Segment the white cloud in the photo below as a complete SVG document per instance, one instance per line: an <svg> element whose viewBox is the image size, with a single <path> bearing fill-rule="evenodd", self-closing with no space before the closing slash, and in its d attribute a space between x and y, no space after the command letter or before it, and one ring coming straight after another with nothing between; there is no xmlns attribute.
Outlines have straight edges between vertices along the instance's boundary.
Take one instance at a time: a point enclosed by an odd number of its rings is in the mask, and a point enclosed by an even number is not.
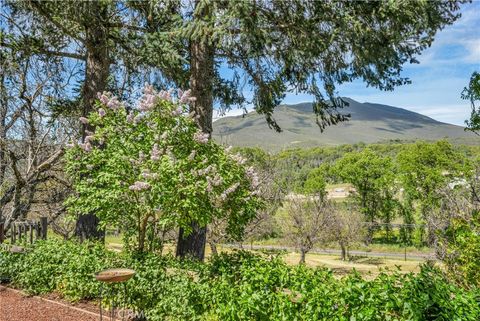
<svg viewBox="0 0 480 321"><path fill-rule="evenodd" d="M225 117L232 116L236 116L241 115L245 113L244 109L233 109L221 114L218 110L214 110L213 116L213 120L214 122L219 119ZM250 111L249 109L248 111Z"/></svg>
<svg viewBox="0 0 480 321"><path fill-rule="evenodd" d="M431 106L416 106L412 108L409 108L409 110L420 113L442 122L455 124L461 126L465 126L465 120L470 117L470 105L454 105L442 105L433 107Z"/></svg>
<svg viewBox="0 0 480 321"><path fill-rule="evenodd" d="M455 65L459 63L476 64L480 64L480 35L478 31L478 18L480 15L480 1L473 1L475 2L463 5L461 18L453 24L438 32L431 47L427 49L418 57L420 62L416 67L429 67L436 66ZM457 48L455 52L451 51L452 48Z"/></svg>

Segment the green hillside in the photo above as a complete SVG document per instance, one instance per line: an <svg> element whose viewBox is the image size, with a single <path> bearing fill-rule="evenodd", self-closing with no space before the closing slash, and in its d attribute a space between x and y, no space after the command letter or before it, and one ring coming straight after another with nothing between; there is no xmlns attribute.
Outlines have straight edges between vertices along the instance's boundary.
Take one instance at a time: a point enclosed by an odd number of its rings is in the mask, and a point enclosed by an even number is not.
<svg viewBox="0 0 480 321"><path fill-rule="evenodd" d="M316 123L311 103L304 103L293 105L282 105L275 110L274 117L284 132L278 133L269 128L263 116L252 112L242 116L225 117L214 122L214 138L222 143L235 146L244 146L259 147L269 150L277 150L296 147L333 146L344 144L352 144L361 142L370 143L394 140L414 140L418 139L435 140L446 138L454 142L469 144L477 144L478 137L472 133L464 131L463 127L440 122L423 115L400 108L385 105L369 103L362 103L346 98L349 103L349 107L345 108L344 113L350 113L352 117L350 121L334 126L330 126L322 133Z"/></svg>

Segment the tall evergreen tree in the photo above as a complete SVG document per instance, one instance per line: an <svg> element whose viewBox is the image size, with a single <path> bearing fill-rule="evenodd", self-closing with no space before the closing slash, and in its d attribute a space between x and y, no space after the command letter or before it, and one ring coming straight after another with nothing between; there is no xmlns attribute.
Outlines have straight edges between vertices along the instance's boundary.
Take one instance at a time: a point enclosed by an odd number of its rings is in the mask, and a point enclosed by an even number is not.
<svg viewBox="0 0 480 321"><path fill-rule="evenodd" d="M428 1L422 2L406 0L398 2L376 1L306 1L300 0L224 1L196 0L181 10L183 21L180 34L188 41L190 52L190 85L198 100L191 108L198 114L199 127L207 133L211 134L214 99L218 99L220 107L227 108L233 103L251 104L258 113L264 114L268 125L278 131L282 131L272 114L287 92L305 93L314 96L313 112L317 115L317 122L321 129L348 119L349 115L340 111L347 104L337 96L336 86L360 78L368 85L384 90L392 90L397 86L409 83L409 79L401 76L402 66L406 63L418 63L417 56L431 44L437 31L454 22L458 17L459 6L463 1ZM177 255L189 255L202 259L205 245L205 229L192 222L194 232L185 238L181 231L177 249ZM247 100L243 88L247 83L253 93L251 101ZM224 78L221 71L226 66L234 76Z"/></svg>

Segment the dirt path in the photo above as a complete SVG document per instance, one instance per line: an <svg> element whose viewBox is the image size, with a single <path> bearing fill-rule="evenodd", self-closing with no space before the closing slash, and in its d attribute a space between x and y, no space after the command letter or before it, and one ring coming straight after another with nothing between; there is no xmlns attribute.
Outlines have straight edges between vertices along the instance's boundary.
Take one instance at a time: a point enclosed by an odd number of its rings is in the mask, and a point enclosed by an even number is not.
<svg viewBox="0 0 480 321"><path fill-rule="evenodd" d="M0 321L95 321L99 320L98 314L63 303L39 298L40 297L28 297L24 295L19 291L0 286Z"/></svg>

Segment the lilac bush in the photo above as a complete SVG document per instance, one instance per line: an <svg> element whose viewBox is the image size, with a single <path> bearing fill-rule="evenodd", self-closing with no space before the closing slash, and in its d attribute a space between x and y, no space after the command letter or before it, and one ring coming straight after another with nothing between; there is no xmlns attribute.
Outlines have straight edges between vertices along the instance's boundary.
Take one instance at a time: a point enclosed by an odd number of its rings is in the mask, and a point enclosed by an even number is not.
<svg viewBox="0 0 480 321"><path fill-rule="evenodd" d="M215 218L226 218L228 222L227 232L234 237L240 237L244 226L255 216L257 210L262 204L257 192L258 178L253 170L244 166L242 158L209 139L209 135L198 130L194 121L195 114L188 114L188 103L193 100L189 91L175 93L171 91L155 92L151 86L147 86L137 104L132 109L110 93L100 93L96 111L80 121L91 125L96 130L88 133L83 143L72 144L66 155L66 170L72 179L76 192L66 203L72 214L95 213L104 225L120 227L125 231L125 241L128 248L144 251L146 232L149 225L154 223L185 228L188 234L191 221L206 225Z"/></svg>

